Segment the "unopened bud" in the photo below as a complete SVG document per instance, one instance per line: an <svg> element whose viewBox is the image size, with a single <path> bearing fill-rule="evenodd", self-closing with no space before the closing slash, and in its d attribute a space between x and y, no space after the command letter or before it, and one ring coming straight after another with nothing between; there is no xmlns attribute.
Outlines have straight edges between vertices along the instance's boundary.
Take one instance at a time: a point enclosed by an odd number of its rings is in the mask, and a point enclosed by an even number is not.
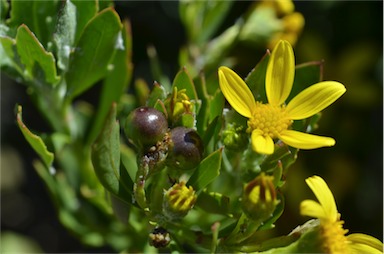
<svg viewBox="0 0 384 254"><path fill-rule="evenodd" d="M273 183L273 176L268 176L262 173L249 183L245 185L243 192L242 205L242 209L249 219L260 222L264 221L271 217L276 207L279 202L277 199L275 187Z"/></svg>
<svg viewBox="0 0 384 254"><path fill-rule="evenodd" d="M196 201L197 197L194 190L193 190L192 186L186 187L185 182L175 183L173 186L164 193L163 205L163 209L164 215L171 219L176 219L181 218L187 215L190 209L191 210L194 205Z"/></svg>
<svg viewBox="0 0 384 254"><path fill-rule="evenodd" d="M226 128L223 132L222 134L223 138L223 142L225 146L227 149L236 151L243 150L248 147L249 139L249 135L250 134L246 133L246 128L243 126L238 126L235 124L228 124Z"/></svg>

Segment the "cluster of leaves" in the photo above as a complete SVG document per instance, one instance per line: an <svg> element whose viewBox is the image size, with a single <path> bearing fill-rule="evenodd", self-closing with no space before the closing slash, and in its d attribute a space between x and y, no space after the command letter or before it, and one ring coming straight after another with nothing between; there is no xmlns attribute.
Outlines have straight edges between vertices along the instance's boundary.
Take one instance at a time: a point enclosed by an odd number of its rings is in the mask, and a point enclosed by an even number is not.
<svg viewBox="0 0 384 254"><path fill-rule="evenodd" d="M17 106L17 123L23 135L40 157L42 161L35 161L34 166L46 185L56 206L60 221L85 243L94 246L109 245L117 250L142 251L149 247L147 238L150 230L158 226L166 228L173 240L168 248L182 252L189 251L215 251L218 247L225 251L246 250L265 250L267 245L260 245L252 241L260 231L270 229L281 214L284 208L283 195L277 195L280 202L271 217L260 225L251 225L241 210L240 199L244 184L252 180L262 172L275 176L275 187L281 187L283 183L282 176L297 157L297 150L281 144L272 156L259 156L246 146L238 150L223 149L222 134L230 122L235 122L244 129L247 121L233 110L225 111L225 100L219 89L216 73L216 68L226 62L225 53L234 45L241 31L241 21L213 39L232 3L228 1L209 2L201 1L180 3L180 14L188 34L189 44L180 51L180 63L182 67L171 83L162 73L154 49L149 50L154 79L161 81L153 84L151 91L146 83L141 80L135 80L134 95L125 93L131 81L132 72L130 27L128 21L122 22L109 1L39 1L23 2L2 0L0 35L1 69L27 86L34 103L53 129L50 133L31 132L22 120L22 106ZM185 174L178 172L176 181L186 179L186 186L192 186L197 195L195 207L181 220L166 220L162 214L163 190L172 186L167 169L161 171L155 180L149 177L144 194L149 201L149 209L145 209L132 200L135 185L139 171L137 151L120 133L128 113L138 106L144 104L164 111L162 105L173 96L175 91L182 91L194 106L192 111L178 124L195 128L204 143L204 158L196 169ZM297 66L292 96L321 79L321 62ZM268 50L265 55L245 79L257 100L265 101L264 79L269 56ZM76 99L87 90L98 83L102 86L97 108ZM308 131L316 127L318 115L307 120L295 122L293 127L298 130ZM218 241L226 237L242 234L248 225L247 237L232 237L232 241ZM279 240L279 244L287 244L295 239L290 237Z"/></svg>

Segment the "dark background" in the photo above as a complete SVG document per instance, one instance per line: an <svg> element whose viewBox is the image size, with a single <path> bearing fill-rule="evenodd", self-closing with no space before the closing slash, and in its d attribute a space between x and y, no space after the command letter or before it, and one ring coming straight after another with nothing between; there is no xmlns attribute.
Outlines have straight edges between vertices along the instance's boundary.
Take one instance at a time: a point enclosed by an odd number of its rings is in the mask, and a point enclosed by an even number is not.
<svg viewBox="0 0 384 254"><path fill-rule="evenodd" d="M313 198L303 179L316 173L326 180L335 196L339 211L346 222L345 227L352 233L359 232L368 234L383 239L383 78L382 52L383 46L383 1L295 1L296 10L304 15L306 23L304 30L295 48L296 63L325 59L324 80L336 80L342 82L347 88L347 93L330 108L325 110L317 133L336 138L336 147L307 151L300 151L299 159L290 169L287 175L287 183L283 190L286 196L286 208L282 218L278 220L279 233L285 234L308 219L299 216L299 202L306 198ZM58 221L55 212L44 185L31 165L36 155L29 146L16 126L14 110L16 103L23 105L23 117L32 129L49 130L29 99L24 86L14 83L2 74L1 84L1 222L2 232L12 231L30 237L46 252L110 252L109 248L91 248L82 245L65 230ZM152 83L146 51L148 45L154 45L157 49L162 66L171 79L178 70L178 50L185 42L185 34L179 19L177 1L145 2L116 2L116 9L122 18L128 17L132 23L134 75ZM238 45L232 52L246 52L239 71L245 73L251 69L262 56L258 50L245 45ZM235 2L221 30L232 24L253 2ZM95 97L91 91L84 96Z"/></svg>

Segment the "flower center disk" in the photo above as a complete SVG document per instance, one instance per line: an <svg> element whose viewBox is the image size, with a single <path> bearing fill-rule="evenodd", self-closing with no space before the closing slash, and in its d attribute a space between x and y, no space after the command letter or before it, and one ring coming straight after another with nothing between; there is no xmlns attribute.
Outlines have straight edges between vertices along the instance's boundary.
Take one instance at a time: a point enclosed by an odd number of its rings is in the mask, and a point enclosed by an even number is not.
<svg viewBox="0 0 384 254"><path fill-rule="evenodd" d="M257 130L261 131L263 136L269 136L272 138L277 138L282 131L287 129L292 124L292 120L289 119L287 115L284 107L277 106L273 106L269 104L263 104L259 102L255 102L257 103L252 115L252 116L248 121L249 131Z"/></svg>

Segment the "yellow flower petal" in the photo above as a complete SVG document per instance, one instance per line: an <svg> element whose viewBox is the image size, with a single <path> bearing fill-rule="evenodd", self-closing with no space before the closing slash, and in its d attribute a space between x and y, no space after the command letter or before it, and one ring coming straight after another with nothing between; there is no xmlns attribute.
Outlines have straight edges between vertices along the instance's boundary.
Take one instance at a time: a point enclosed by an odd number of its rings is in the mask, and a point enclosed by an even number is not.
<svg viewBox="0 0 384 254"><path fill-rule="evenodd" d="M320 219L326 219L326 214L324 211L324 209L319 203L312 200L305 200L301 202L300 207L300 214L304 216L307 216Z"/></svg>
<svg viewBox="0 0 384 254"><path fill-rule="evenodd" d="M285 130L280 133L279 138L281 140L286 144L293 147L301 149L313 149L327 146L331 146L335 145L335 141L333 138L314 135L306 133L304 133L292 130Z"/></svg>
<svg viewBox="0 0 384 254"><path fill-rule="evenodd" d="M244 81L233 71L227 67L223 66L219 68L218 72L220 88L225 97L231 106L240 114L248 118L252 117L252 111L256 104L254 97L252 93Z"/></svg>
<svg viewBox="0 0 384 254"><path fill-rule="evenodd" d="M383 252L382 248L381 250L376 249L371 246L363 244L357 243L350 243L348 246L349 252L347 253L354 254L382 254Z"/></svg>
<svg viewBox="0 0 384 254"><path fill-rule="evenodd" d="M359 244L372 247L373 248L377 250L383 250L383 243L379 240L372 236L360 233L355 233L347 236L347 238L351 243L353 245Z"/></svg>
<svg viewBox="0 0 384 254"><path fill-rule="evenodd" d="M324 81L311 86L301 92L291 100L288 104L286 108L288 116L293 120L304 119L309 117L321 111L327 107L335 101L342 95L346 92L346 88L341 83L332 81Z"/></svg>
<svg viewBox="0 0 384 254"><path fill-rule="evenodd" d="M266 75L266 93L269 103L274 106L278 106L284 103L288 97L291 91L294 79L295 67L294 55L292 47L288 42L284 40L280 40L276 46L273 50L268 65Z"/></svg>
<svg viewBox="0 0 384 254"><path fill-rule="evenodd" d="M317 176L313 176L306 179L306 182L315 195L323 209L326 217L329 221L333 222L337 221L338 217L338 213L334 197L331 191L326 183L321 177Z"/></svg>
<svg viewBox="0 0 384 254"><path fill-rule="evenodd" d="M254 130L251 135L252 147L255 152L262 154L273 154L274 150L274 143L271 137L261 135L261 131L257 130Z"/></svg>

